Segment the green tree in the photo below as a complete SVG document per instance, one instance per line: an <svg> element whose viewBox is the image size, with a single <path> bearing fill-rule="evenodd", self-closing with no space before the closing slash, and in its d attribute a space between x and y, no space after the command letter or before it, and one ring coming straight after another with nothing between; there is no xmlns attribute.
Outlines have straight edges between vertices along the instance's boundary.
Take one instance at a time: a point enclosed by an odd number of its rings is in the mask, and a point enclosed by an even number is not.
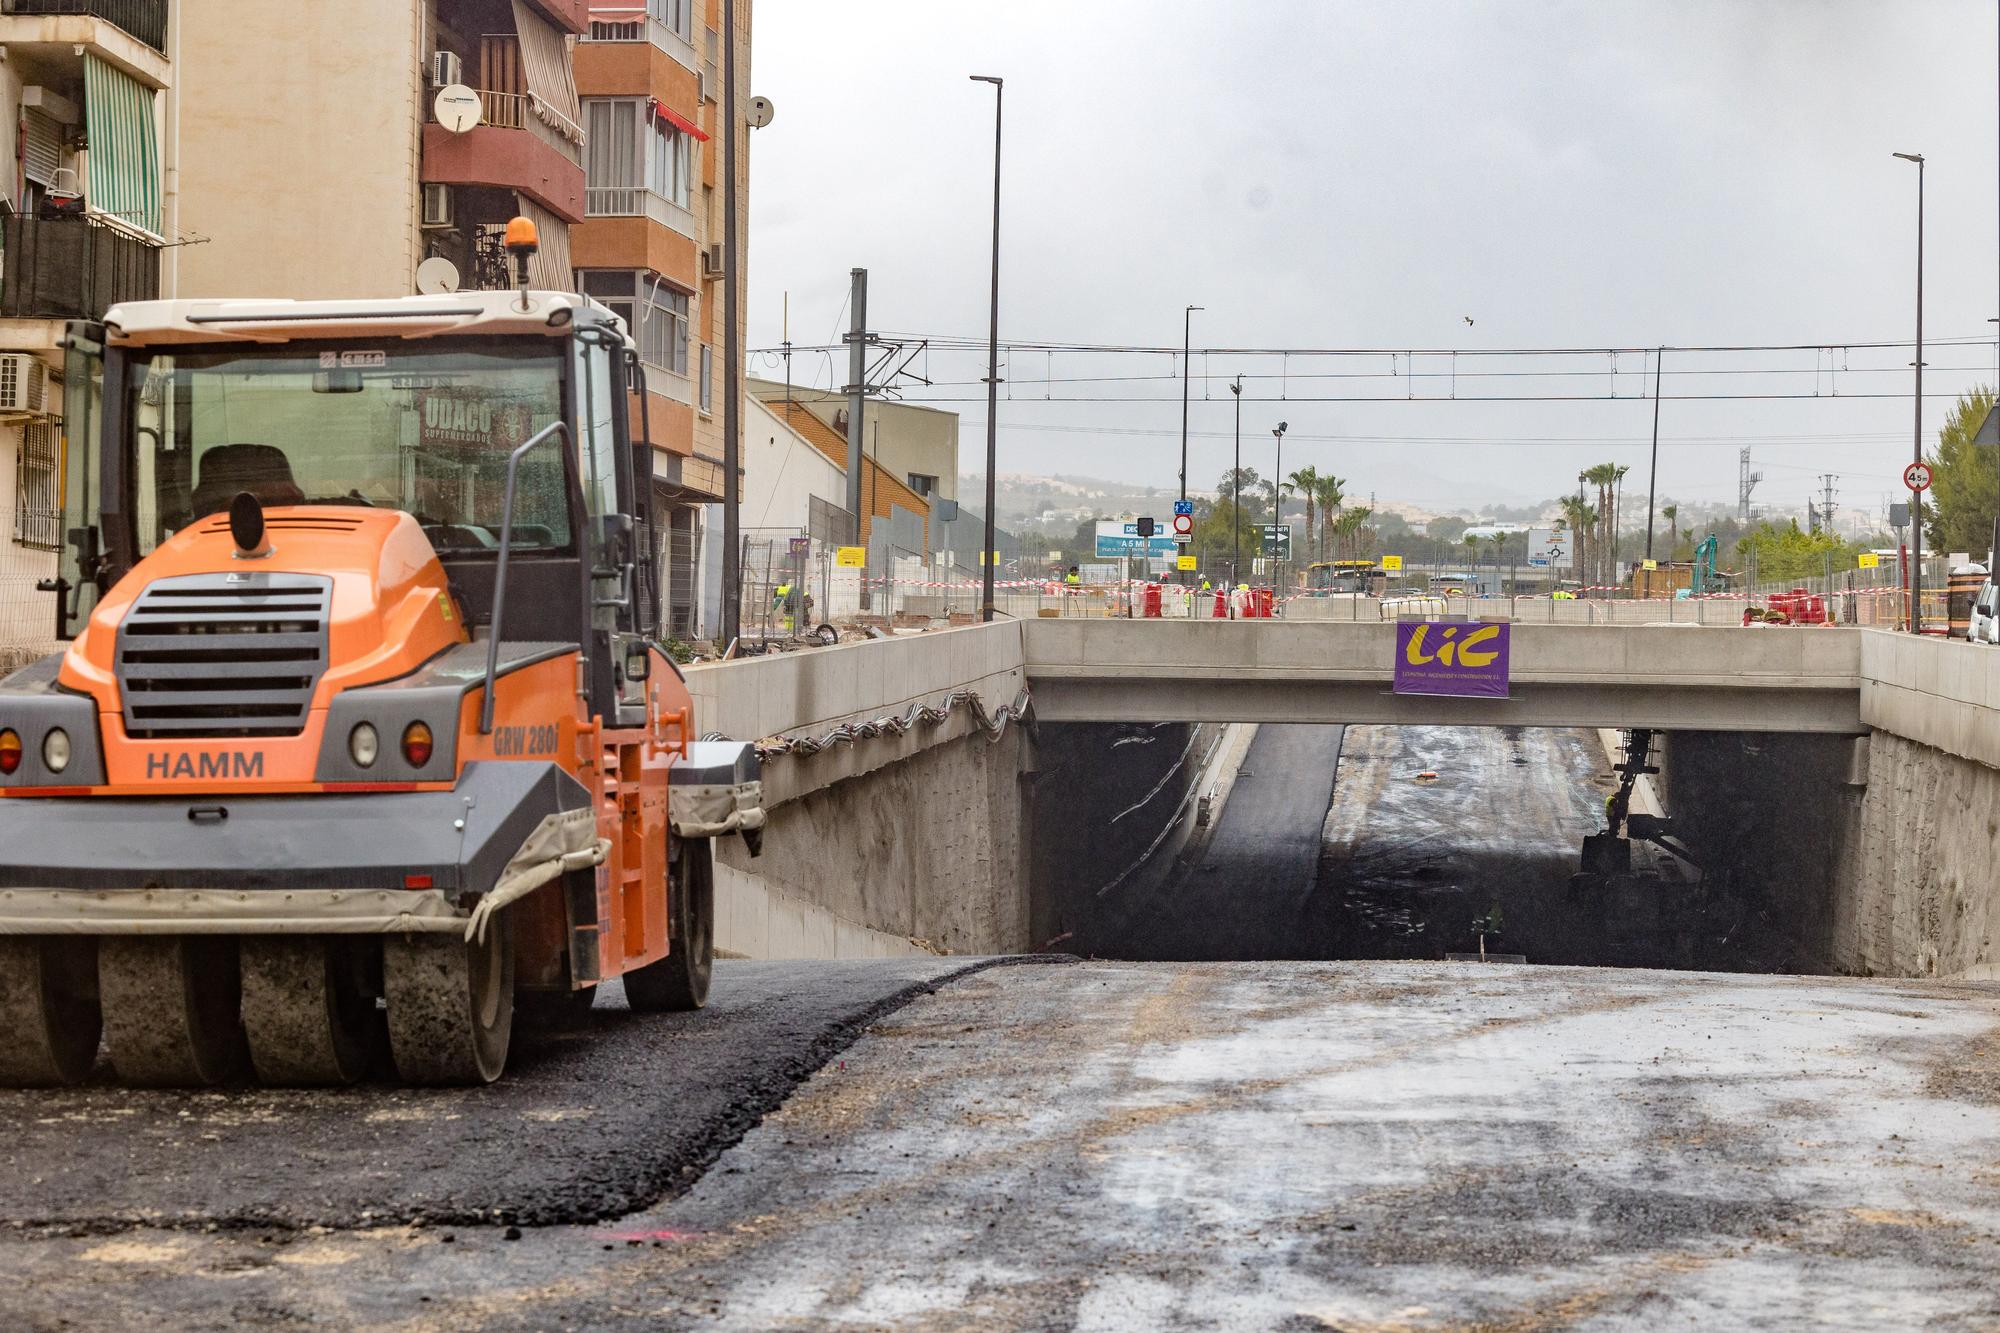
<svg viewBox="0 0 2000 1333"><path fill-rule="evenodd" d="M1994 450L1975 447L1972 441L1995 401L1992 389L1981 386L1961 396L1939 434L1938 449L1927 458L1933 472L1933 485L1926 497L1926 540L1934 552L1986 553L1991 543L1994 518L2000 511L2000 479Z"/></svg>
<svg viewBox="0 0 2000 1333"><path fill-rule="evenodd" d="M1677 522L1679 511L1678 504L1668 504L1661 507L1660 515L1670 523L1670 536L1667 550L1669 560L1676 558L1678 547L1678 531Z"/></svg>
<svg viewBox="0 0 2000 1333"><path fill-rule="evenodd" d="M1802 530L1795 519L1788 519L1783 526L1767 521L1761 523L1737 542L1737 557L1747 565L1754 561L1758 581L1793 582L1823 574L1830 564L1835 571L1851 568L1860 549L1858 544L1845 541L1829 530L1811 533Z"/></svg>

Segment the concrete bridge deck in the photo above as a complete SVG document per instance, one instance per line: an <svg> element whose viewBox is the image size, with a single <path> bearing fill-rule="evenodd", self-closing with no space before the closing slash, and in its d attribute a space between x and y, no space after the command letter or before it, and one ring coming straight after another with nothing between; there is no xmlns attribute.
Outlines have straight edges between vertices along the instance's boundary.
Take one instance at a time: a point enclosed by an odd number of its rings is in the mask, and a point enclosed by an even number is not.
<svg viewBox="0 0 2000 1333"><path fill-rule="evenodd" d="M1859 734L1862 630L1699 629L1693 626L1513 625L1510 699L1470 700L1392 694L1396 626L1389 622L1064 620L1022 622L1023 652L1038 715L1048 721L1203 721L1620 727Z"/></svg>

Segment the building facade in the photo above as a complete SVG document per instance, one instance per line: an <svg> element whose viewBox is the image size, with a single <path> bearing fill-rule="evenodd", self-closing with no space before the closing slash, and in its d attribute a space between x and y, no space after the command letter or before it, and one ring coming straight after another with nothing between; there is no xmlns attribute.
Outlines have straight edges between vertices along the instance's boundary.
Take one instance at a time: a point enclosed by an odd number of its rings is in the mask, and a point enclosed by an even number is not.
<svg viewBox="0 0 2000 1333"><path fill-rule="evenodd" d="M572 257L579 289L619 311L633 326L649 381L644 416L654 452L655 497L664 559L662 626L683 638L711 635L718 628L722 474L723 226L722 146L723 0L593 0L587 31L574 49L575 75L587 136L584 219L574 230ZM736 149L739 269L748 248L748 127L740 112L749 99L751 0L735 0L734 15L739 112ZM739 303L738 336L746 323Z"/></svg>
<svg viewBox="0 0 2000 1333"><path fill-rule="evenodd" d="M954 501L958 499L959 418L955 413L910 403L871 398L863 404L863 437L865 452L893 476L920 495ZM844 394L757 378L749 381L749 392L766 403L797 403L844 436L849 403Z"/></svg>
<svg viewBox="0 0 2000 1333"><path fill-rule="evenodd" d="M61 540L61 340L66 320L96 318L117 301L160 295L163 251L172 232L161 146L171 115L167 97L175 79L169 0L3 0L0 11L0 148L10 166L0 182L0 466L0 671L52 649L56 603L37 583L54 577Z"/></svg>
<svg viewBox="0 0 2000 1333"><path fill-rule="evenodd" d="M718 609L702 599L709 508L721 500L721 212L719 123L722 0L347 0L339 4L273 4L266 0L200 0L187 14L178 160L184 225L211 238L177 252L169 279L178 296L388 296L419 290L418 270L467 290L508 286L502 229L517 214L536 220L541 246L530 267L536 287L587 292L628 321L646 369L649 392L630 414L654 449L655 509L663 558L661 625L682 637L710 632ZM748 88L750 0L736 2L737 86ZM747 129L738 128L739 239L747 238ZM478 110L455 124L439 93L454 86L470 91Z"/></svg>

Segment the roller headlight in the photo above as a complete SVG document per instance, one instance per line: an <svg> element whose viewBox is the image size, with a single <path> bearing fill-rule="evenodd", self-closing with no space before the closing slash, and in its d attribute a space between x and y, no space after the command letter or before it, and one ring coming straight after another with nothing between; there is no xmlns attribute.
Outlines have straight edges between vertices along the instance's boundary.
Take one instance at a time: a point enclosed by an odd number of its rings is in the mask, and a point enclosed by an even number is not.
<svg viewBox="0 0 2000 1333"><path fill-rule="evenodd" d="M371 724L364 722L355 726L350 733L348 744L350 757L357 767L366 768L372 767L379 756L379 738L376 730Z"/></svg>
<svg viewBox="0 0 2000 1333"><path fill-rule="evenodd" d="M46 770L52 774L60 774L66 769L72 758L72 745L66 731L58 727L50 729L42 743L42 757Z"/></svg>

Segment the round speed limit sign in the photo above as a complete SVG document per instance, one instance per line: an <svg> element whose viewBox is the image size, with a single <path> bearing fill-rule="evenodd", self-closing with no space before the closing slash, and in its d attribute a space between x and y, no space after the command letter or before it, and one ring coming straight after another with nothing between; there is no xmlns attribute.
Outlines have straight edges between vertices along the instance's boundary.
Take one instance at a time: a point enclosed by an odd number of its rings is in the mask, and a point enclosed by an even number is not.
<svg viewBox="0 0 2000 1333"><path fill-rule="evenodd" d="M1932 484L1932 473L1929 466L1922 462L1914 462L1907 466L1903 474L1903 479L1907 488L1915 493L1927 490Z"/></svg>

